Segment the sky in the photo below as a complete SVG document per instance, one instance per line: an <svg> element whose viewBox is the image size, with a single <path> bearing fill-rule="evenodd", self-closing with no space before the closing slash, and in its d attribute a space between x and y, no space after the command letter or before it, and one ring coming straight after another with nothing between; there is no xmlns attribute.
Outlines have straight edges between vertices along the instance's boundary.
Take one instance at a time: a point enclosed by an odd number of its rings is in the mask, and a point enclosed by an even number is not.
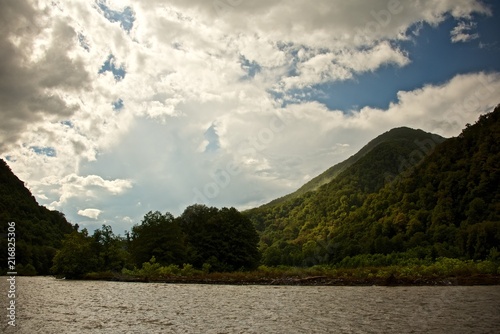
<svg viewBox="0 0 500 334"><path fill-rule="evenodd" d="M96 0L51 1L37 0L0 0L0 155L41 204L64 213L69 221L91 231L105 224L120 234L137 224L148 211L170 212L179 216L187 206L197 203L210 206L249 209L294 191L310 179L352 155L373 138L394 127L407 126L450 137L458 135L464 127L500 103L500 5L497 1L455 0L350 0L172 0L168 1Z"/></svg>

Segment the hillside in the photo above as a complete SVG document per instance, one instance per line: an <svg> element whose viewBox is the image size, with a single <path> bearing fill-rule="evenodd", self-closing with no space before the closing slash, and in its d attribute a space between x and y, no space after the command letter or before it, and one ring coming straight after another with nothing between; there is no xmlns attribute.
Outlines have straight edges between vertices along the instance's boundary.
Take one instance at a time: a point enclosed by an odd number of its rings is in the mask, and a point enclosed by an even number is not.
<svg viewBox="0 0 500 334"><path fill-rule="evenodd" d="M475 124L466 128L459 137L441 142L428 133L426 138L419 130L401 129L392 130L393 134L400 132L404 135L383 140L365 150L354 163L345 162L343 172L336 166L329 170L336 177L316 190L303 193L280 202L254 209L247 212L261 235L260 247L265 264L309 265L324 263L335 263L362 254L398 254L407 258L435 258L441 256L469 259L482 259L496 255L495 246L500 245L500 195L497 186L500 182L500 132L499 127L500 108L483 117Z"/></svg>
<svg viewBox="0 0 500 334"><path fill-rule="evenodd" d="M0 159L0 235L6 236L7 230L7 223L12 221L16 223L16 268L19 273L29 273L48 274L56 249L60 247L63 236L73 230L73 226L67 221L62 213L55 211L51 211L44 207L39 205L28 189L24 185L12 172L6 162ZM0 273L6 271L7 259L7 238L3 236L0 240Z"/></svg>
<svg viewBox="0 0 500 334"><path fill-rule="evenodd" d="M330 182L338 176L345 170L354 164L380 144L385 142L410 139L410 140L425 141L430 139L436 143L441 143L446 139L438 135L427 133L421 130L416 130L406 127L401 127L390 130L384 133L372 140L359 151L344 161L333 166L321 174L315 177L298 189L297 191L274 200L262 206L265 207L269 207L303 195L308 192L317 190L321 186Z"/></svg>

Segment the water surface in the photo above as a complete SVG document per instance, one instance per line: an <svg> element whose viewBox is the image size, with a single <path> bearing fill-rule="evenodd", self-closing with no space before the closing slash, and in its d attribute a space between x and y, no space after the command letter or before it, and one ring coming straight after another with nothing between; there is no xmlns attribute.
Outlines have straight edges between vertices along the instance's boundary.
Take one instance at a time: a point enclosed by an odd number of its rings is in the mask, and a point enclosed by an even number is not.
<svg viewBox="0 0 500 334"><path fill-rule="evenodd" d="M6 333L198 333L449 333L500 333L500 286L391 287L279 286L248 286L114 282L57 280L49 277L17 277L17 327L13 330L4 319L0 327ZM6 278L2 277L2 291L6 291ZM1 308L5 310L5 297Z"/></svg>

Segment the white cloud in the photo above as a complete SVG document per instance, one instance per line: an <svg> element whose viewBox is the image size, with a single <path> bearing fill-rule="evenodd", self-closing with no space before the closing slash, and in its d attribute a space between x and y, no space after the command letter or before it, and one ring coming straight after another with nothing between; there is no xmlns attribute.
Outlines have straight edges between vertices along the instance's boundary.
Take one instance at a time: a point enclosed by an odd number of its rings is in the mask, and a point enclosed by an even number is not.
<svg viewBox="0 0 500 334"><path fill-rule="evenodd" d="M53 177L48 177L44 178L38 183L33 184L38 188L43 189L51 189L59 194L59 200L51 203L51 207L59 208L73 198L79 198L87 201L91 200L102 199L106 197L120 195L132 187L132 182L129 180L120 179L110 180L105 180L101 177L96 175L89 175L84 177L74 174L70 174L62 179L56 179Z"/></svg>
<svg viewBox="0 0 500 334"><path fill-rule="evenodd" d="M220 204L229 201L236 202L235 196L243 200L246 194L251 193L264 202L302 186L302 175L316 175L353 154L374 137L395 127L406 126L422 129L449 137L458 135L467 123L474 123L480 114L491 111L498 102L495 92L500 88L500 74L477 73L457 76L442 85L428 85L413 91L402 91L398 93L398 100L384 110L366 107L348 114L338 111L333 111L318 103L312 102L290 105L285 108L271 111L266 117L256 118L249 115L233 116L226 124L230 130L220 139L232 144L226 147L227 155L220 155L212 159L206 172L218 175L223 181L224 167L230 161L240 168L239 174L231 177L231 183L220 187L217 196L211 200L212 191L208 187L204 189L215 177L200 180L198 189L211 203ZM238 192L242 183L245 190L242 194Z"/></svg>
<svg viewBox="0 0 500 334"><path fill-rule="evenodd" d="M457 136L467 123L474 123L481 114L491 111L499 103L495 93L500 87L500 73L474 73L465 75L458 75L442 85L428 85L413 91L402 91L398 93L398 103L392 103L387 110L382 110L366 107L353 117L352 121L363 127L390 128L400 125L405 125L423 129L448 137Z"/></svg>
<svg viewBox="0 0 500 334"><path fill-rule="evenodd" d="M451 34L451 40L453 43L462 42L466 42L479 38L479 34L477 33L472 33L476 28L476 23L472 22L468 23L462 21L458 23L456 27L454 27L450 34Z"/></svg>
<svg viewBox="0 0 500 334"><path fill-rule="evenodd" d="M78 215L96 220L98 219L102 211L98 209L87 208L89 209L79 210L77 213Z"/></svg>
<svg viewBox="0 0 500 334"><path fill-rule="evenodd" d="M309 87L316 84L319 84L331 81L340 81L352 78L352 73L346 68L335 63L334 62L335 55L330 53L328 54L319 54L302 63L297 66L298 75L284 78L284 84L287 89Z"/></svg>
<svg viewBox="0 0 500 334"><path fill-rule="evenodd" d="M406 54L386 41L382 41L368 50L346 49L341 50L337 53L321 53L313 56L306 60L303 49L299 50L299 59L304 61L297 65L298 75L284 78L285 88L289 89L294 88L302 88L327 82L342 81L353 78L357 74L370 71L374 71L383 65L389 64L393 64L401 67L407 65L410 61Z"/></svg>
<svg viewBox="0 0 500 334"><path fill-rule="evenodd" d="M136 204L141 203L140 210L178 210L196 199L198 189L210 204L248 206L283 194L301 185L304 175L314 175L351 154L367 141L392 126L409 125L439 131L444 135L456 134L462 126L493 105L493 96L473 92L481 87L480 80L491 80L491 87L497 87L497 74L473 74L457 77L442 86L426 86L419 90L399 93L397 101L385 111L366 107L348 114L329 109L323 104L308 100L307 92L298 92L296 102L283 108L282 103L290 89L313 87L318 84L355 79L359 74L376 71L383 66L405 67L412 57L397 45L419 24L437 25L451 14L458 20L469 20L473 13L490 14L489 9L479 1L467 0L377 1L293 1L263 0L225 2L233 5L214 7L214 1L197 0L147 1L105 1L110 10L122 11L128 6L134 11L134 22L130 32L108 19L94 1L78 0L67 2L19 0L4 3L0 15L5 33L0 36L0 114L0 154L11 157L10 166L29 186L41 202L63 211L75 222L80 222L81 208L107 207L94 218L127 227L141 215ZM125 72L122 80L116 80L111 72L99 73L109 55ZM216 124L217 146L205 134L212 124ZM123 108L115 110L112 103L123 100ZM238 173L231 173L231 165L239 168ZM224 173L230 174L230 182L225 182Z"/></svg>
<svg viewBox="0 0 500 334"><path fill-rule="evenodd" d="M369 71L373 71L383 65L390 64L394 64L401 67L407 65L410 61L407 55L402 51L390 45L386 40L371 49L364 51L353 52L353 51L341 53L337 58L337 62L357 73L360 73Z"/></svg>

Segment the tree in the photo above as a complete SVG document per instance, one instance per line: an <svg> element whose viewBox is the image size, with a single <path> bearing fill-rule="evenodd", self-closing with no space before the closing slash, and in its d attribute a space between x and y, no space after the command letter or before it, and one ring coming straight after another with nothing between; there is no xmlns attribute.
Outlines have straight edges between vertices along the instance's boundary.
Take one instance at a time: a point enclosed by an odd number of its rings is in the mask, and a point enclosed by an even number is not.
<svg viewBox="0 0 500 334"><path fill-rule="evenodd" d="M186 262L186 248L184 235L178 223L171 214L167 212L164 215L157 211L153 212L149 211L144 217L141 224L133 226L130 238L130 250L135 263L139 266L148 261L154 256L159 264L165 265L174 264L181 265Z"/></svg>
<svg viewBox="0 0 500 334"><path fill-rule="evenodd" d="M260 254L258 248L259 237L254 227L249 219L234 208L222 208L218 213L207 222L210 230L213 232L213 240L217 240L218 248L217 254L218 260L228 267L219 269L237 270L241 268L254 268L258 265L260 258Z"/></svg>
<svg viewBox="0 0 500 334"><path fill-rule="evenodd" d="M128 261L129 255L124 246L125 242L122 238L114 234L110 225L102 225L102 228L94 231L93 237L93 246L95 254L97 254L99 261L99 267L101 271L120 271Z"/></svg>
<svg viewBox="0 0 500 334"><path fill-rule="evenodd" d="M70 234L66 235L62 243L62 247L57 252L53 260L52 273L72 279L82 278L84 274L98 270L98 259L93 249L93 239L89 237L86 229L84 229L80 232L74 231Z"/></svg>
<svg viewBox="0 0 500 334"><path fill-rule="evenodd" d="M234 208L225 208L219 209L202 205L194 205L187 208L179 218L180 224L187 238L189 253L189 262L199 268L205 263L209 263L213 271L228 271L237 270L241 268L252 268L257 266L260 259L260 254L257 248L259 237L254 227L249 219Z"/></svg>

